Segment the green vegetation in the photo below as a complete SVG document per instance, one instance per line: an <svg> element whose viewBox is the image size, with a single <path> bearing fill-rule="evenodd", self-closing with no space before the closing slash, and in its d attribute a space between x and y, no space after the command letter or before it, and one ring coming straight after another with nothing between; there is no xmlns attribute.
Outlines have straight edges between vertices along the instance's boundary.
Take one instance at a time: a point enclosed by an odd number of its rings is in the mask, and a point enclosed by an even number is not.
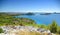
<svg viewBox="0 0 60 35"><path fill-rule="evenodd" d="M50 24L49 28L52 33L56 33L60 34L60 28L57 24L56 21L53 21L51 25Z"/></svg>
<svg viewBox="0 0 60 35"><path fill-rule="evenodd" d="M3 33L4 32L2 28L0 28L0 33Z"/></svg>
<svg viewBox="0 0 60 35"><path fill-rule="evenodd" d="M59 35L60 33L60 27L58 25L57 32Z"/></svg>
<svg viewBox="0 0 60 35"><path fill-rule="evenodd" d="M50 30L52 33L56 33L57 31L57 24L54 20L50 26Z"/></svg>
<svg viewBox="0 0 60 35"><path fill-rule="evenodd" d="M16 18L14 14L14 17L13 15L1 14L0 15L0 26L7 25L25 25L23 26L27 25L31 25L35 24L34 20L26 18Z"/></svg>
<svg viewBox="0 0 60 35"><path fill-rule="evenodd" d="M43 25L39 24L41 25L35 23L35 21L31 19L27 18L18 18L14 17L17 15L15 14L16 15L11 14L13 15L2 13L0 15L0 26L6 26L10 25L14 26L14 25L27 26L33 26L39 28L49 29L52 33L56 33L60 34L60 26L57 25L56 21L53 21L52 24L48 25L45 25L41 24ZM0 32L3 32L2 28L1 30L0 28Z"/></svg>

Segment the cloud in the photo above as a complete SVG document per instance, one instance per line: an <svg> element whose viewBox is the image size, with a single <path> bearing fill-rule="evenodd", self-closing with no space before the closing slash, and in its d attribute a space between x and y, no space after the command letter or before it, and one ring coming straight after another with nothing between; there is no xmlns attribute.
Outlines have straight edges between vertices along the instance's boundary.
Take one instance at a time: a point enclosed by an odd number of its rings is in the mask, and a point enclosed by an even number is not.
<svg viewBox="0 0 60 35"><path fill-rule="evenodd" d="M18 10L12 11L0 11L1 12L20 12L24 13L31 12L46 12L51 13L56 12L60 13L60 10L58 9L39 9L35 10L23 10L19 11L21 10L16 11Z"/></svg>

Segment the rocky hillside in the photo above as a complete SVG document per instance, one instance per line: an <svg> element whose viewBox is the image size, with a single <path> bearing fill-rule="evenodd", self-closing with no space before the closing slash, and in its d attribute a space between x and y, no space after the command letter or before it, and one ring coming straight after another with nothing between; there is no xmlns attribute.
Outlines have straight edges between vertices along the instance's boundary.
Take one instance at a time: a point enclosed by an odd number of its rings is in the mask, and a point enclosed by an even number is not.
<svg viewBox="0 0 60 35"><path fill-rule="evenodd" d="M56 34L52 34L49 30L47 30L40 28L36 28L32 26L1 26L0 28L2 28L4 32L5 33L1 33L1 35L3 34L4 35L11 35L9 34L14 35L12 34L17 35L54 35Z"/></svg>

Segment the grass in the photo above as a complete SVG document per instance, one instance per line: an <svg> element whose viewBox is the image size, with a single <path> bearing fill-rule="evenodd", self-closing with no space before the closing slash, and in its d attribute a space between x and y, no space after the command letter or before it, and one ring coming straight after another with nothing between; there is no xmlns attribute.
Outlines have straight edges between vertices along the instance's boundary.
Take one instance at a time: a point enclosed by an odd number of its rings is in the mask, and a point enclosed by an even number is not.
<svg viewBox="0 0 60 35"><path fill-rule="evenodd" d="M24 31L20 31L14 34L19 35L48 35L48 33L41 33L33 31L34 32ZM56 35L60 35L60 34L56 34Z"/></svg>
<svg viewBox="0 0 60 35"><path fill-rule="evenodd" d="M25 31L19 31L21 32L17 32L16 35L41 35L41 34L37 32L33 32Z"/></svg>

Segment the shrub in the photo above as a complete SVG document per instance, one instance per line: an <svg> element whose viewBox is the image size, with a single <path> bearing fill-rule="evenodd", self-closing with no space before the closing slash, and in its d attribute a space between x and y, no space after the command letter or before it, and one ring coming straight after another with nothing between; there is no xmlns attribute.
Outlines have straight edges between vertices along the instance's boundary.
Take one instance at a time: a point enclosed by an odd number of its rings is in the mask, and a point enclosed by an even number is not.
<svg viewBox="0 0 60 35"><path fill-rule="evenodd" d="M2 28L0 28L0 33L3 33L4 32Z"/></svg>
<svg viewBox="0 0 60 35"><path fill-rule="evenodd" d="M57 31L57 25L56 21L53 21L51 25L50 26L50 30L52 33L56 33Z"/></svg>

